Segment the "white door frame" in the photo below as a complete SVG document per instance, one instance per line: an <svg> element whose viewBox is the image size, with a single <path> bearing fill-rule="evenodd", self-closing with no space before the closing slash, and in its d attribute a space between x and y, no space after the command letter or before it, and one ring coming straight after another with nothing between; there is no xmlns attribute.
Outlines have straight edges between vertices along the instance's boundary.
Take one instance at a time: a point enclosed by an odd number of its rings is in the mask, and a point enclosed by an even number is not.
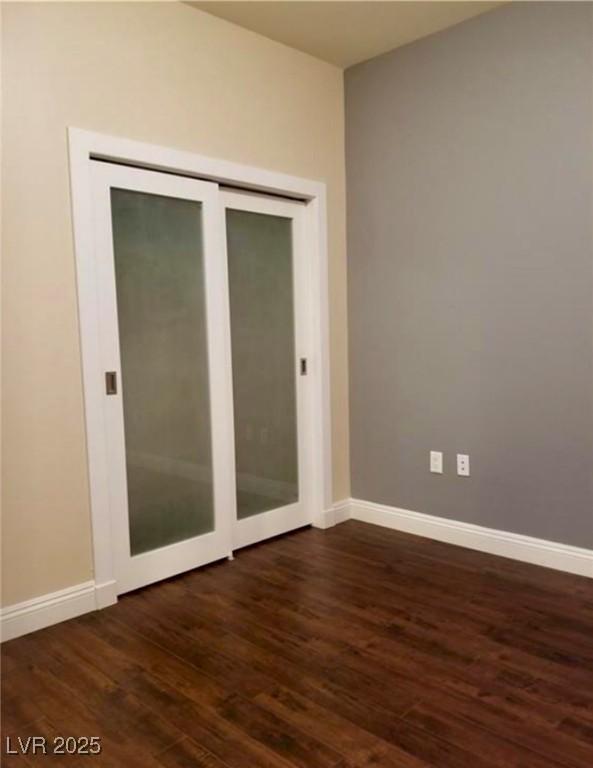
<svg viewBox="0 0 593 768"><path fill-rule="evenodd" d="M121 594L196 567L232 555L231 535L235 504L234 482L233 415L227 404L232 401L229 316L226 260L219 258L224 251L224 234L220 225L220 193L217 185L187 177L95 161L93 169L95 238L95 264L99 301L103 371L115 371L119 383L113 397L103 396L104 431L109 469L112 546L117 593ZM116 282L115 247L113 241L111 188L200 202L202 246L201 265L204 294L198 301L203 300L203 329L206 353L200 362L205 366L208 381L207 410L209 417L210 463L192 466L192 473L203 471L212 481L213 523L211 530L137 554L131 555L128 484L129 458L126 448L124 410L125 379L122 368ZM145 445L144 459L160 461L151 448Z"/></svg>
<svg viewBox="0 0 593 768"><path fill-rule="evenodd" d="M311 497L311 485L313 476L312 447L311 443L313 414L309 401L309 385L312 381L309 375L301 376L298 360L309 359L311 343L309 300L311 260L306 244L304 215L306 206L301 202L241 192L225 192L219 195L224 214L228 210L240 210L271 216L286 217L291 223L292 278L294 338L294 356L293 360L295 385L298 470L298 497L296 501L233 521L232 532L233 549L238 549L297 528L313 523L314 502ZM228 240L224 249L228 268ZM230 324L232 326L232 306L229 306Z"/></svg>
<svg viewBox="0 0 593 768"><path fill-rule="evenodd" d="M117 601L114 568L109 498L108 467L104 421L104 382L100 351L98 300L94 253L92 184L90 163L92 159L102 159L155 170L166 171L253 191L282 195L304 201L306 238L311 260L310 280L311 346L308 369L311 380L311 422L314 428L311 438L311 455L314 474L312 486L313 525L322 528L331 526L332 484L329 348L329 318L326 187L324 183L255 168L188 152L111 136L70 127L68 131L70 164L71 196L77 275L79 318L84 396L95 580L97 608L105 607Z"/></svg>

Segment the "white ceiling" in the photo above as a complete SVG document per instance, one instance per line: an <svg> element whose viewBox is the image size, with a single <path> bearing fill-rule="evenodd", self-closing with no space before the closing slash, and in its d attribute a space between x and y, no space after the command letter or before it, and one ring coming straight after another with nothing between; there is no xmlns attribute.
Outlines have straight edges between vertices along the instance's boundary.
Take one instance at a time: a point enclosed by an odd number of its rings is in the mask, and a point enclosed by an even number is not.
<svg viewBox="0 0 593 768"><path fill-rule="evenodd" d="M345 2L341 0L206 0L202 2L189 2L192 6L341 67L347 67L453 25L498 6L502 2L477 2L470 0L456 2L425 0L400 1L352 0Z"/></svg>

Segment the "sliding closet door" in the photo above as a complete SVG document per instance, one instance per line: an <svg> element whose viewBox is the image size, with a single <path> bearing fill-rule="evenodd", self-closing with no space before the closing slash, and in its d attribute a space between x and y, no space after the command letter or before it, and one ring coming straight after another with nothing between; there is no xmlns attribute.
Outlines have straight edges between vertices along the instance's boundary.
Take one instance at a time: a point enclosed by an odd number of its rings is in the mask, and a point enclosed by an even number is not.
<svg viewBox="0 0 593 768"><path fill-rule="evenodd" d="M310 361L307 356L307 265L303 237L303 204L237 193L226 193L224 199L226 228L232 353L237 516L233 539L234 546L238 548L310 523L312 519L310 499L310 476L307 447L310 434L306 417L306 400Z"/></svg>
<svg viewBox="0 0 593 768"><path fill-rule="evenodd" d="M100 292L101 353L105 375L105 416L109 456L109 480L117 590L121 593L228 555L231 551L230 518L234 511L230 366L228 356L228 302L218 187L214 184L95 161L93 175L97 276Z"/></svg>

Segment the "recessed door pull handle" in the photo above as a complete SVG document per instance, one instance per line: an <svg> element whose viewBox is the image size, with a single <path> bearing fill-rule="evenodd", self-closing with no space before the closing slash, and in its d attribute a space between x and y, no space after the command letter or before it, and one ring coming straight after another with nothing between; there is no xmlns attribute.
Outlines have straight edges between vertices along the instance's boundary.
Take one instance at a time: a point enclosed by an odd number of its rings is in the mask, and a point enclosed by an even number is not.
<svg viewBox="0 0 593 768"><path fill-rule="evenodd" d="M113 395L117 394L117 373L114 371L107 371L105 373L105 377L106 395Z"/></svg>
<svg viewBox="0 0 593 768"><path fill-rule="evenodd" d="M303 376L307 375L307 358L300 358L300 375Z"/></svg>

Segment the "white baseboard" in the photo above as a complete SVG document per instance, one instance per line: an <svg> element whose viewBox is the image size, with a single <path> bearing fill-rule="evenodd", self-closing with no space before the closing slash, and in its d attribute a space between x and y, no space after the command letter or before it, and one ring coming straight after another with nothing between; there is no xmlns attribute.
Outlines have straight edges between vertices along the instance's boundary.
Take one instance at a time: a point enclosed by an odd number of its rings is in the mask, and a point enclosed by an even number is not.
<svg viewBox="0 0 593 768"><path fill-rule="evenodd" d="M314 527L325 529L332 527L350 518L351 498L334 503L331 508L324 511L320 516L316 517L313 523Z"/></svg>
<svg viewBox="0 0 593 768"><path fill-rule="evenodd" d="M347 499L335 503L314 520L315 527L326 529L352 518L361 521L488 553L579 575L593 578L593 551L564 544L447 519L357 499ZM7 641L23 635L110 605L117 601L114 580L99 584L89 581L4 608L0 611L1 640Z"/></svg>
<svg viewBox="0 0 593 768"><path fill-rule="evenodd" d="M0 634L3 642L107 606L116 603L115 582L96 585L94 581L89 581L55 592L46 594L39 597L3 608L0 612Z"/></svg>
<svg viewBox="0 0 593 768"><path fill-rule="evenodd" d="M114 604L117 602L116 581L114 580L97 584L95 584L95 595L96 609L102 609Z"/></svg>
<svg viewBox="0 0 593 768"><path fill-rule="evenodd" d="M508 558L588 577L593 578L593 550L586 549L564 544L448 519L357 499L351 499L346 503L349 509L349 516L353 519Z"/></svg>
<svg viewBox="0 0 593 768"><path fill-rule="evenodd" d="M334 521L334 525L344 522L351 518L351 499L347 499L336 503L333 505Z"/></svg>

